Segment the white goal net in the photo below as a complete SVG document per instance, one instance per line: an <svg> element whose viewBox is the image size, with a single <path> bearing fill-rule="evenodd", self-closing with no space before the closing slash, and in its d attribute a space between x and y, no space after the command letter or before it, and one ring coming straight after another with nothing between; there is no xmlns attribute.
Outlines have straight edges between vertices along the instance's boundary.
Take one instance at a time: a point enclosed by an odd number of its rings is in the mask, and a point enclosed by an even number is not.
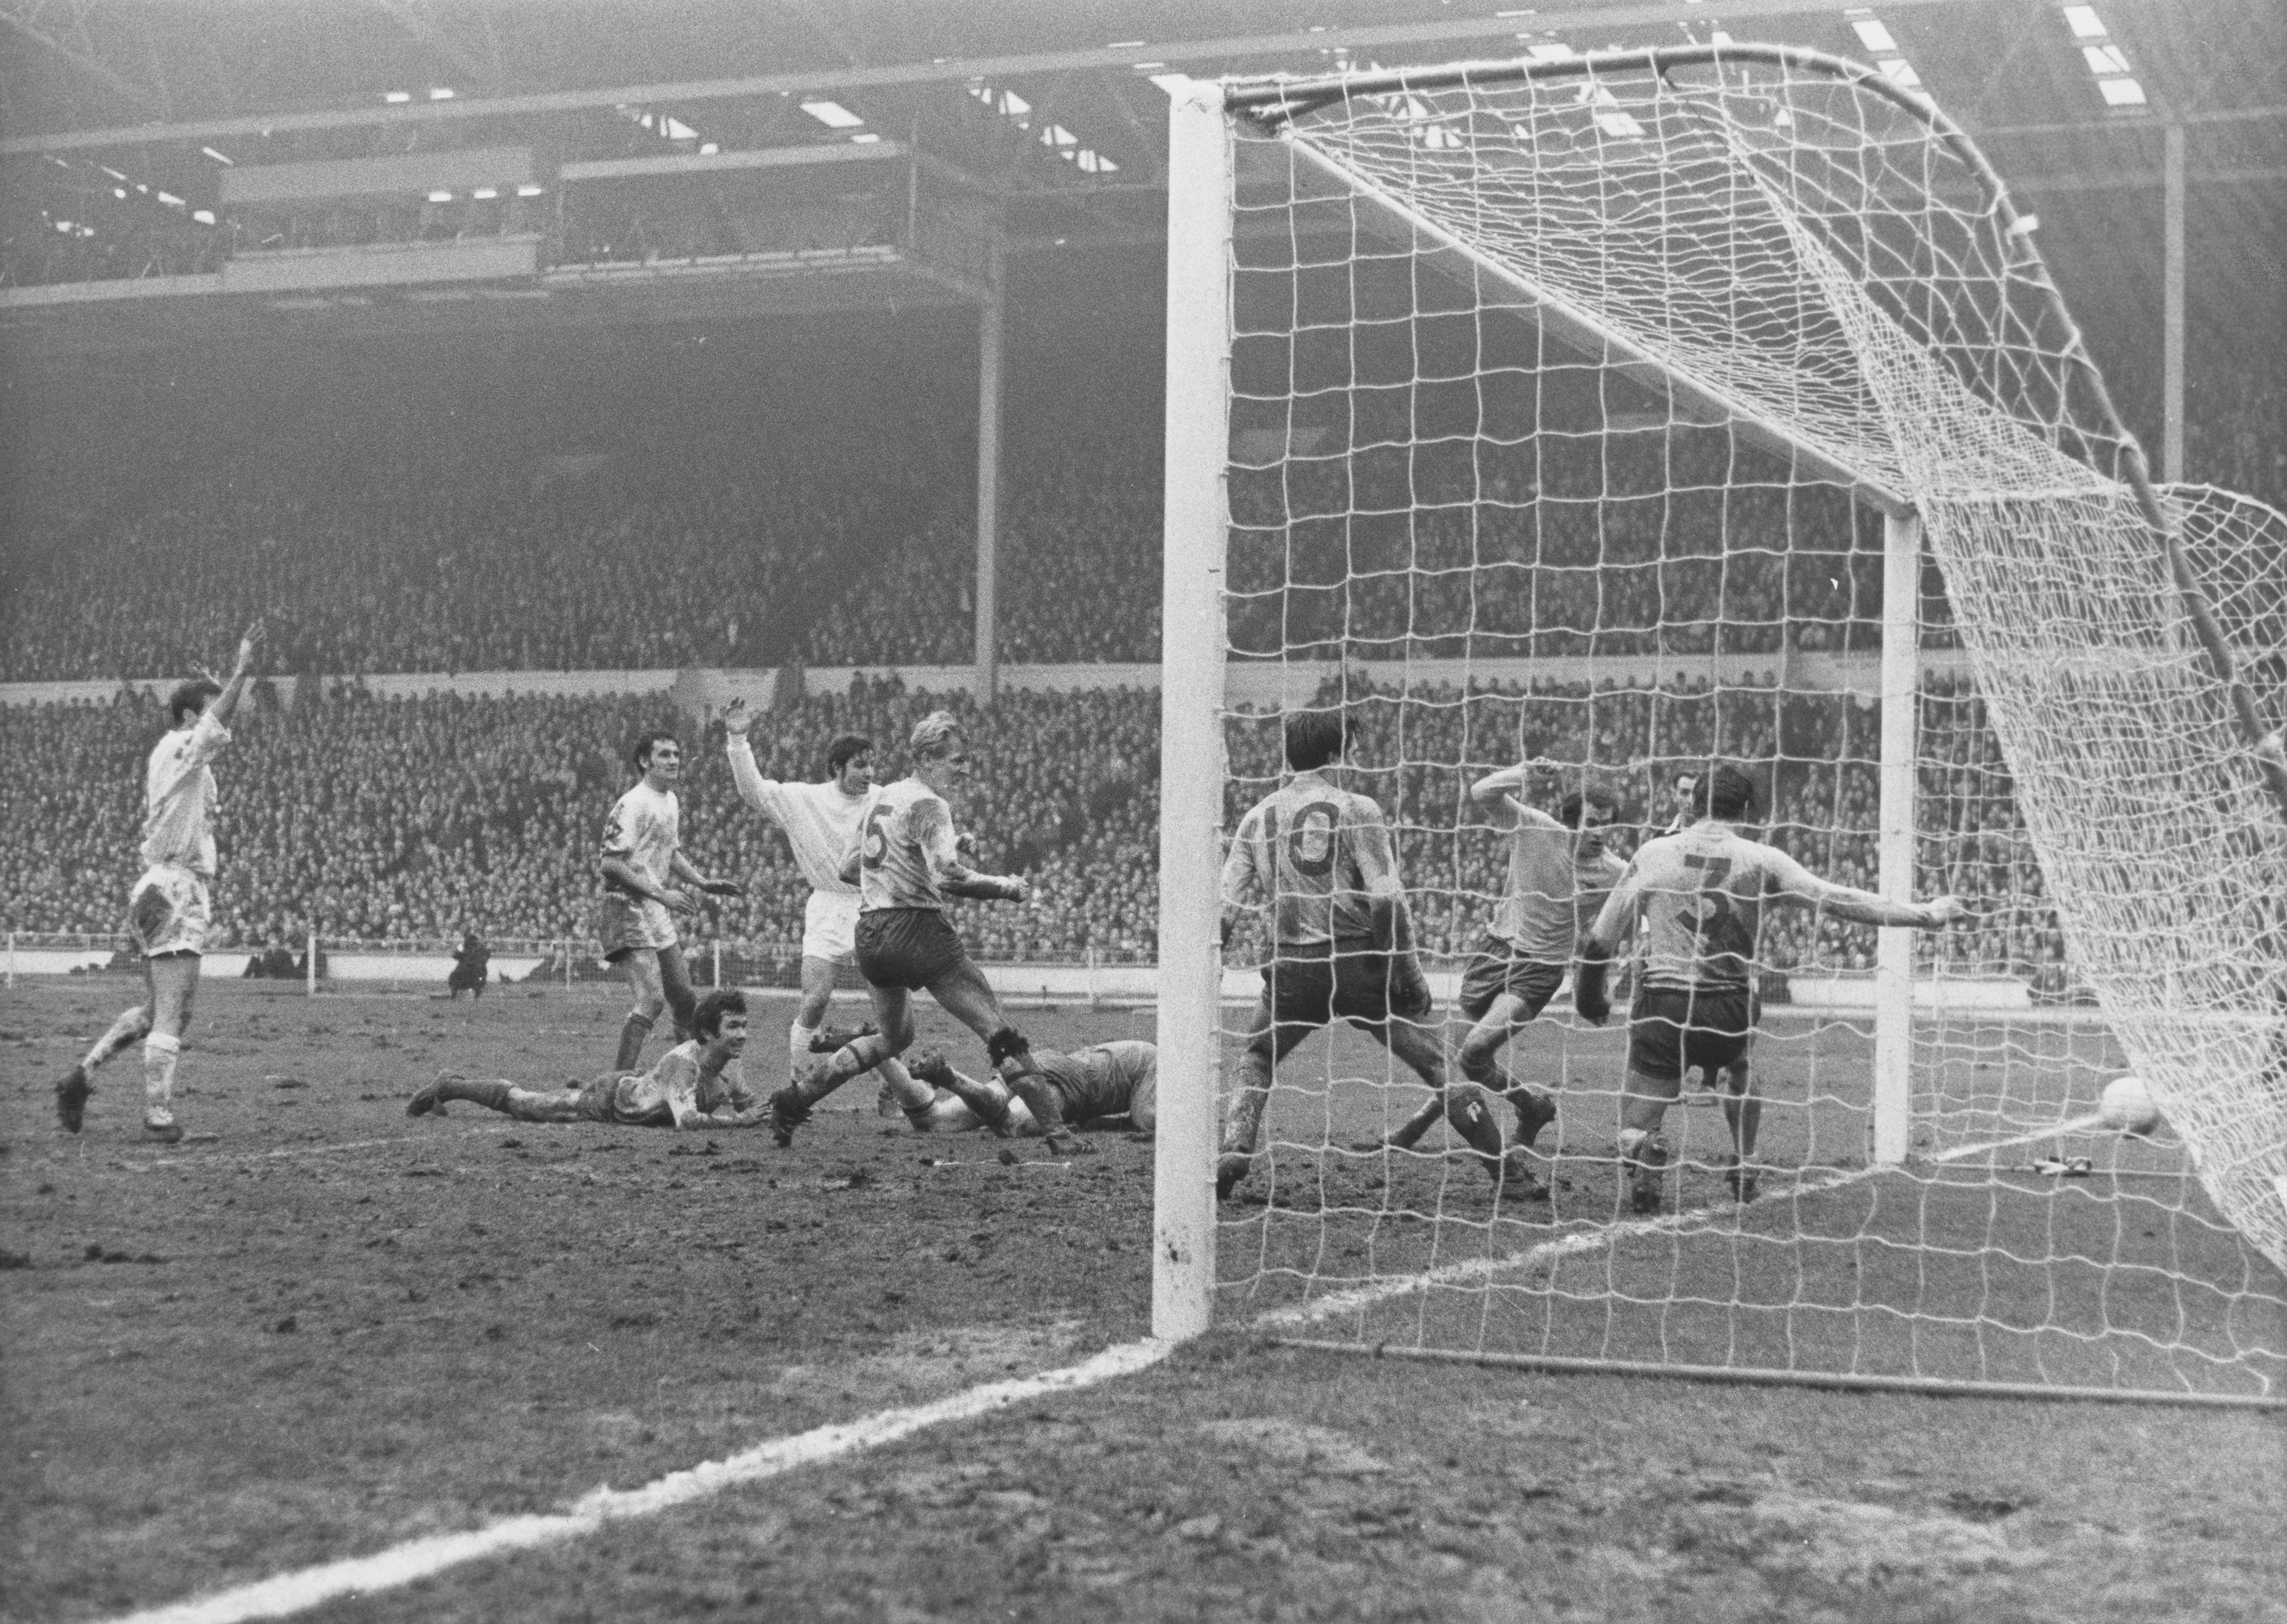
<svg viewBox="0 0 2287 1624"><path fill-rule="evenodd" d="M1164 780L1162 1307L1185 1256L1214 1256L1215 1315L1260 1319L1296 1338L1443 1356L1824 1380L2268 1398L2287 1385L2287 520L2258 502L2207 487L2154 488L2001 183L1931 107L1856 66L1780 47L1713 47L1179 91L1171 230L1167 755ZM1663 1131L1674 1164L1649 1211L1634 1206L1618 1157L1629 969L1610 1026L1579 1022L1567 989L1499 1039L1474 1033L1510 851L1497 787L1562 820L1578 796L1622 859L1682 813L1678 779L1738 766L1757 788L1753 829L1822 875L1901 900L1961 894L1969 915L1944 931L1881 931L1808 911L1769 911L1754 952L1761 1018L1743 1071L1690 1076ZM1498 1182L1449 1126L1393 1135L1432 1095L1413 1070L1340 1021L1279 1061L1251 1166L1200 1234L1210 1152L1177 1096L1219 1074L1226 1115L1262 966L1286 951L1252 914L1215 968L1213 867L1192 848L1280 786L1286 720L1318 709L1349 722L1347 783L1389 821L1446 1069L1542 1092L1557 1115ZM2100 1114L2108 1081L2141 1076L2161 1121L2130 1137ZM1493 1112L1513 1143L1531 1126L1505 1102Z"/></svg>

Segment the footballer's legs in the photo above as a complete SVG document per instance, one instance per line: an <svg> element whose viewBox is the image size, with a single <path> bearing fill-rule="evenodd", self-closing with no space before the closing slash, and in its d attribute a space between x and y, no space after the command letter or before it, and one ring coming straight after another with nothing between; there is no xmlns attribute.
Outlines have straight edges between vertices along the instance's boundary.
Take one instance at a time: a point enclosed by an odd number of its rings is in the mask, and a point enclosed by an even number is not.
<svg viewBox="0 0 2287 1624"><path fill-rule="evenodd" d="M588 1085L555 1090L539 1090L520 1089L506 1079L475 1079L447 1069L412 1097L407 1107L408 1115L442 1114L447 1103L464 1100L526 1121L553 1123L609 1120L609 1086L615 1079L606 1078Z"/></svg>
<svg viewBox="0 0 2287 1624"><path fill-rule="evenodd" d="M617 962L633 996L633 1007L624 1021L613 1062L613 1070L624 1073L637 1070L641 1053L659 1016L668 1007L668 996L664 988L661 953L643 947L621 949Z"/></svg>
<svg viewBox="0 0 2287 1624"><path fill-rule="evenodd" d="M1401 1017L1393 1017L1382 1021L1353 1020L1353 1024L1384 1045L1444 1102L1444 1113L1454 1128L1479 1155L1489 1175L1498 1183L1503 1178L1505 1144L1487 1093L1474 1081L1449 1082L1441 1046L1432 1030Z"/></svg>
<svg viewBox="0 0 2287 1624"><path fill-rule="evenodd" d="M67 1131L76 1133L83 1129L86 1103L92 1091L92 1076L100 1066L148 1036L153 1028L153 995L146 994L146 1002L123 1011L106 1032L54 1086L60 1124ZM150 979L150 961L146 961L146 986Z"/></svg>
<svg viewBox="0 0 2287 1624"><path fill-rule="evenodd" d="M1666 1145L1658 1137L1667 1109L1681 1092L1682 1077L1658 1077L1632 1065L1625 1071L1618 1146L1622 1173L1634 1212L1656 1213L1661 1205L1661 1182L1669 1160Z"/></svg>
<svg viewBox="0 0 2287 1624"><path fill-rule="evenodd" d="M810 1044L820 1033L836 982L836 965L832 959L805 954L801 962L801 999L788 1034L789 1079L798 1078L811 1066L812 1052Z"/></svg>
<svg viewBox="0 0 2287 1624"><path fill-rule="evenodd" d="M794 1129L807 1121L813 1105L854 1077L903 1052L912 1042L914 1032L909 994L906 988L869 983L874 1010L876 1030L853 1038L820 1065L772 1095L774 1140L782 1147L791 1145Z"/></svg>
<svg viewBox="0 0 2287 1624"><path fill-rule="evenodd" d="M145 1127L149 1134L169 1144L180 1140L183 1134L171 1112L172 1084L182 1046L182 1034L187 1029L202 963L199 953L185 951L146 959L146 972L151 990L151 1025L143 1044L145 1079Z"/></svg>
<svg viewBox="0 0 2287 1624"><path fill-rule="evenodd" d="M692 1023L698 999L679 946L669 946L657 950L661 992L666 1005L672 1014L677 1043L689 1041L692 1035Z"/></svg>
<svg viewBox="0 0 2287 1624"><path fill-rule="evenodd" d="M985 1042L992 1063L998 1066L1005 1053L1023 1053L1027 1046L1022 1035L1007 1023L984 971L964 955L958 963L930 982L927 988L938 1005Z"/></svg>
<svg viewBox="0 0 2287 1624"><path fill-rule="evenodd" d="M1720 1097L1732 1144L1732 1158L1724 1179L1736 1199L1743 1204L1756 1199L1758 1180L1753 1162L1763 1102L1754 1086L1749 1060L1744 1056L1721 1073L1724 1090Z"/></svg>
<svg viewBox="0 0 2287 1624"><path fill-rule="evenodd" d="M1512 993L1501 993L1462 1040L1456 1059L1462 1076L1508 1101L1516 1115L1515 1145L1529 1149L1557 1113L1554 1100L1546 1090L1529 1088L1499 1064L1500 1050L1539 1013L1533 1002Z"/></svg>
<svg viewBox="0 0 2287 1624"><path fill-rule="evenodd" d="M1225 1124L1217 1166L1216 1184L1218 1200L1226 1200L1248 1173L1261 1137L1262 1120L1276 1066L1323 1022L1278 1020L1267 989L1238 1062L1238 1085Z"/></svg>

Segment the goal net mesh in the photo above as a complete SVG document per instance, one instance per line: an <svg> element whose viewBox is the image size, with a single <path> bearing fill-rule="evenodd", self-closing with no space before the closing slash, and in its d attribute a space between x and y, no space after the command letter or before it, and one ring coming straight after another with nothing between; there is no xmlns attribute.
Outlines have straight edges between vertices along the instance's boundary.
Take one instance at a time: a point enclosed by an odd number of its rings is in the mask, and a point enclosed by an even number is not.
<svg viewBox="0 0 2287 1624"><path fill-rule="evenodd" d="M1758 783L1757 831L1829 879L1876 887L1884 511L1918 515L1922 535L1912 896L1965 895L1970 916L1916 940L1910 1157L1872 1165L1874 931L1820 914L1770 909L1757 952L1763 1017L1747 1073L1762 1104L1758 1200L1731 1198L1726 1079L1690 1077L1666 1131L1677 1166L1658 1215L1628 1208L1615 1154L1626 1033L1576 1022L1564 991L1500 1051L1500 1065L1558 1103L1556 1121L1503 1189L1441 1124L1407 1151L1373 1145L1429 1097L1416 1077L1355 1031L1311 1037L1278 1067L1258 1160L1222 1213L1222 1302L1297 1335L1425 1351L2174 1392L2276 1393L2287 1366L2287 825L2140 495L2141 466L2018 218L1972 149L1930 112L1839 63L1774 50L1595 59L1318 93L1242 85L1232 113L1226 827L1279 783L1282 717L1340 706L1354 726L1350 780L1389 815L1449 1058L1468 1028L1456 995L1504 885L1508 844L1468 786L1522 762L1529 805L1592 789L1618 802L1618 856L1671 826L1676 774L1733 761ZM2287 521L2259 503L2203 487L2156 493L2263 729L2287 720ZM1226 1089L1260 965L1278 949L1250 923L1227 949ZM2125 1137L2095 1120L2105 1082L2133 1071L2164 1113L2151 1136Z"/></svg>

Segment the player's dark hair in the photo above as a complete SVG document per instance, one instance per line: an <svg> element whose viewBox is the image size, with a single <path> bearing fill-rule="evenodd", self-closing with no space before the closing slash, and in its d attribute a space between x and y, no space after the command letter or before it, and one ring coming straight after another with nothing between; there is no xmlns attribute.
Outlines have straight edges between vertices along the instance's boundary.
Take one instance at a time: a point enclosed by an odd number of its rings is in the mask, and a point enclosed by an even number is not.
<svg viewBox="0 0 2287 1624"><path fill-rule="evenodd" d="M853 733L843 733L833 738L826 753L829 777L838 777L851 760L861 755L870 754L874 747L868 737Z"/></svg>
<svg viewBox="0 0 2287 1624"><path fill-rule="evenodd" d="M1577 829L1583 828L1586 811L1591 805L1603 809L1608 822L1617 816L1618 803L1608 792L1597 789L1567 794L1559 804L1558 818L1566 827Z"/></svg>
<svg viewBox="0 0 2287 1624"><path fill-rule="evenodd" d="M1309 710L1288 717L1284 726L1284 747L1287 766L1294 772L1314 771L1343 753L1348 744L1347 720L1342 710Z"/></svg>
<svg viewBox="0 0 2287 1624"><path fill-rule="evenodd" d="M742 991L737 987L712 989L699 999L691 1019L692 1030L700 1040L708 1040L719 1035L724 1017L731 1013L747 1015L748 1008Z"/></svg>
<svg viewBox="0 0 2287 1624"><path fill-rule="evenodd" d="M996 1067L1003 1061L1011 1058L1027 1056L1030 1047L1028 1041L1021 1032L1012 1026L1003 1026L987 1036L988 1061Z"/></svg>
<svg viewBox="0 0 2287 1624"><path fill-rule="evenodd" d="M179 727L185 715L202 707L209 701L220 695L223 691L221 685L211 678L200 677L185 680L172 690L167 703L170 727Z"/></svg>
<svg viewBox="0 0 2287 1624"><path fill-rule="evenodd" d="M661 741L675 742L680 748L680 739L672 732L662 730L653 730L640 736L630 751L630 758L638 771L647 772L657 744Z"/></svg>
<svg viewBox="0 0 2287 1624"><path fill-rule="evenodd" d="M1729 821L1749 814L1754 808L1757 797L1753 782L1744 772L1728 764L1718 764L1695 785L1692 804L1696 812Z"/></svg>

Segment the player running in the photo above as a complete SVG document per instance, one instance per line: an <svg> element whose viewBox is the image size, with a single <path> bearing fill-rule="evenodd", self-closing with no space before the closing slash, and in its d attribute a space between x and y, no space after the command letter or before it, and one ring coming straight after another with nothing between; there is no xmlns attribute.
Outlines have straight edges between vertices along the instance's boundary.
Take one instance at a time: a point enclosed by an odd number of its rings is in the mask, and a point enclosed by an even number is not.
<svg viewBox="0 0 2287 1624"><path fill-rule="evenodd" d="M1064 1053L1043 1049L1021 1051L1001 1059L993 1080L980 1081L956 1072L943 1056L932 1051L915 1056L914 1073L937 1085L950 1099L928 1119L914 1117L917 1130L957 1131L983 1125L1001 1136L1044 1137L1050 1150L1060 1154L1093 1154L1094 1147L1070 1131L1082 1126L1124 1127L1139 1135L1151 1135L1156 1128L1157 1045L1139 1040L1117 1040Z"/></svg>
<svg viewBox="0 0 2287 1624"><path fill-rule="evenodd" d="M922 718L911 733L912 775L874 791L842 873L857 876L862 899L854 942L856 961L870 987L877 1031L856 1035L812 1072L772 1095L777 1142L786 1146L816 1103L850 1079L902 1053L914 1039L910 993L926 988L938 1004L985 1040L993 1066L1026 1050L1026 1041L1003 1018L987 981L943 915L946 895L1025 903L1031 890L1022 878L982 874L966 866L945 793L969 773L969 758L960 722L952 713L938 709Z"/></svg>
<svg viewBox="0 0 2287 1624"><path fill-rule="evenodd" d="M1288 717L1284 731L1285 758L1294 776L1243 817L1223 867L1222 933L1226 947L1240 913L1266 903L1272 916L1274 946L1259 1009L1238 1064L1239 1088L1226 1125L1217 1170L1218 1200L1227 1199L1252 1167L1275 1067L1310 1033L1340 1017L1373 1038L1422 1079L1499 1184L1503 1173L1501 1133L1479 1089L1465 1082L1451 1099L1442 1050L1428 1024L1432 1000L1413 950L1410 916L1389 832L1378 804L1340 785L1349 740L1346 719L1340 711L1309 711Z"/></svg>
<svg viewBox="0 0 2287 1624"><path fill-rule="evenodd" d="M171 1111L172 1083L198 985L210 907L207 882L218 872L218 852L211 825L218 793L210 762L232 739L226 725L245 689L261 630L258 621L242 637L226 684L205 675L179 684L168 699L170 730L155 745L146 765L146 813L140 852L145 870L131 891L129 924L143 956L146 996L143 1003L123 1012L97 1042L54 1086L59 1122L67 1132L80 1133L95 1071L138 1039L143 1043L146 1136L162 1144L177 1144L185 1137Z"/></svg>
<svg viewBox="0 0 2287 1624"><path fill-rule="evenodd" d="M737 884L705 878L679 850L680 806L676 789L683 769L680 743L673 734L661 731L644 734L631 754L642 779L615 803L607 820L597 863L604 888L596 921L605 962L619 966L635 998L634 1007L623 1023L613 1065L614 1073L632 1073L661 1010L672 1010L678 1042L689 1040L696 996L679 946L675 915L694 914L697 901L676 880L709 895L740 895Z"/></svg>
<svg viewBox="0 0 2287 1624"><path fill-rule="evenodd" d="M843 859L855 847L872 788L873 741L859 734L840 734L828 744L827 780L815 783L781 783L762 776L747 736L754 718L740 698L724 713L727 753L738 792L746 804L777 825L785 836L799 870L812 890L806 905L803 941L801 1002L789 1030L790 1080L807 1068L834 992L838 966L853 963L860 898L859 887L841 875ZM885 1091L905 1111L928 1110L936 1097L929 1085L916 1083L900 1061L893 1058L880 1064Z"/></svg>
<svg viewBox="0 0 2287 1624"><path fill-rule="evenodd" d="M748 1035L745 996L735 988L712 990L696 1002L691 1019L695 1036L672 1049L648 1073L615 1072L558 1090L525 1089L504 1079L479 1080L448 1069L415 1095L407 1106L408 1115L445 1114L447 1102L465 1100L529 1122L586 1121L708 1130L758 1126L768 1119L768 1109L745 1085L740 1059Z"/></svg>
<svg viewBox="0 0 2287 1624"><path fill-rule="evenodd" d="M1462 1015L1474 1023L1461 1044L1457 1061L1463 1076L1508 1100L1517 1115L1513 1148L1529 1148L1558 1113L1547 1091L1528 1088L1497 1062L1500 1050L1544 1009L1571 965L1581 939L1625 867L1605 847L1605 829L1618 814L1615 798L1599 788L1564 796L1554 817L1520 799L1529 767L1522 764L1489 774L1472 784L1469 794L1508 832L1508 878L1496 910L1464 972L1459 1003ZM1395 1131L1363 1148L1411 1148L1444 1113L1444 1100L1433 1097Z"/></svg>
<svg viewBox="0 0 2287 1624"><path fill-rule="evenodd" d="M1591 927L1576 983L1575 1005L1582 1018L1601 1026L1610 1012L1603 979L1613 949L1633 939L1640 918L1648 923L1642 976L1631 1014L1618 1151L1635 1212L1658 1211L1667 1152L1656 1136L1688 1070L1704 1066L1711 1074L1735 1062L1752 1028L1751 988L1762 907L1767 902L1816 907L1857 923L1920 929L1939 929L1967 912L1963 899L1948 894L1924 904L1901 903L1815 876L1783 851L1745 838L1735 826L1754 808L1753 783L1737 767L1719 764L1695 786L1698 817L1686 831L1651 840L1637 852ZM1759 1101L1726 1095L1723 1104L1733 1145L1724 1180L1742 1203L1757 1193L1753 1158Z"/></svg>

